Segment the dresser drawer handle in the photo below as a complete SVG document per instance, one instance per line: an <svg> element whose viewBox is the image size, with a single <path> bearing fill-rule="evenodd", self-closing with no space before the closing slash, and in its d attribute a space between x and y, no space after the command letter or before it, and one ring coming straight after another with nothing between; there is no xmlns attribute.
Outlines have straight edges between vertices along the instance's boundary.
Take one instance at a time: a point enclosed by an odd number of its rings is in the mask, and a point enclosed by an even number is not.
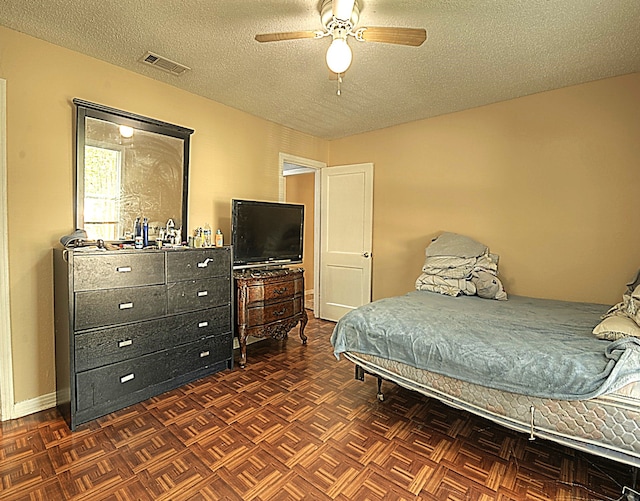
<svg viewBox="0 0 640 501"><path fill-rule="evenodd" d="M119 308L122 310L129 309L133 308L134 305L133 302L129 302L127 303L123 303L119 304Z"/></svg>
<svg viewBox="0 0 640 501"><path fill-rule="evenodd" d="M132 345L132 340L130 339L122 341L120 341L118 343L118 347L121 348Z"/></svg>
<svg viewBox="0 0 640 501"><path fill-rule="evenodd" d="M199 322L198 325L199 328L207 327L209 325L208 321L202 321L204 322Z"/></svg>
<svg viewBox="0 0 640 501"><path fill-rule="evenodd" d="M130 373L130 374L120 377L120 381L121 383L125 383L129 381L134 379L135 376L134 373Z"/></svg>
<svg viewBox="0 0 640 501"><path fill-rule="evenodd" d="M286 308L283 308L283 309L279 311L275 311L273 314L275 315L273 316L281 316L285 314L286 312Z"/></svg>
<svg viewBox="0 0 640 501"><path fill-rule="evenodd" d="M133 269L129 266L124 266L122 267L118 267L117 266L116 271L122 273L131 272L132 270Z"/></svg>
<svg viewBox="0 0 640 501"><path fill-rule="evenodd" d="M283 287L279 289L274 289L274 293L280 295L285 293L288 291L288 287Z"/></svg>
<svg viewBox="0 0 640 501"><path fill-rule="evenodd" d="M205 261L197 263L198 268L205 268L207 267L209 262L213 261L214 260L210 258L206 258Z"/></svg>
<svg viewBox="0 0 640 501"><path fill-rule="evenodd" d="M208 291L204 290L206 291L198 291L197 296L199 297L203 297L208 295Z"/></svg>
<svg viewBox="0 0 640 501"><path fill-rule="evenodd" d="M202 358L206 357L210 355L210 351L204 351L200 353L200 358Z"/></svg>

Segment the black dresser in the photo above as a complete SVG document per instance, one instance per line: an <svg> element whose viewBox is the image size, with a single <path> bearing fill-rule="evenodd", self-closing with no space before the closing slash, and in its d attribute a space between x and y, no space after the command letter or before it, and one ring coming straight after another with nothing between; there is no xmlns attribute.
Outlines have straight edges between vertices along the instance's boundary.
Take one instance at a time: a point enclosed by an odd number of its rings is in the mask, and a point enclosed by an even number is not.
<svg viewBox="0 0 640 501"><path fill-rule="evenodd" d="M232 257L230 247L201 249L180 248L164 250L120 250L116 251L54 250L56 358L56 388L57 406L72 430L78 425L215 372L233 367Z"/></svg>

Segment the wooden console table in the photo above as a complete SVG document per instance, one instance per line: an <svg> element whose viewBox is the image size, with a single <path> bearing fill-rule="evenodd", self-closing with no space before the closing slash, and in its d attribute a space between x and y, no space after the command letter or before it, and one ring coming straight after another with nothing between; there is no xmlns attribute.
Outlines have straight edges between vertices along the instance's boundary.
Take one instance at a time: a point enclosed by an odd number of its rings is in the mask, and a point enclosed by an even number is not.
<svg viewBox="0 0 640 501"><path fill-rule="evenodd" d="M283 339L287 337L290 330L300 321L299 335L304 345L308 341L304 331L308 318L304 305L304 270L300 268L296 269L284 269L273 270L252 270L234 271L234 277L236 292L236 323L241 353L239 367L244 367L246 363L246 338L250 335L256 337L270 337L276 339Z"/></svg>

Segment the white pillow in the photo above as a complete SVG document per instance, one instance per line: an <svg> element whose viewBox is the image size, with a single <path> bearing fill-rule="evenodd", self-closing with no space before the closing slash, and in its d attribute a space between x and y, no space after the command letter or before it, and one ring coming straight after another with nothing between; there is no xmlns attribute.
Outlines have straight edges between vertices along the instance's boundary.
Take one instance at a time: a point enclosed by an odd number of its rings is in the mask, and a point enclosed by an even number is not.
<svg viewBox="0 0 640 501"><path fill-rule="evenodd" d="M640 337L640 327L629 317L617 315L613 315L606 318L593 329L593 334L600 339L614 341L629 336Z"/></svg>

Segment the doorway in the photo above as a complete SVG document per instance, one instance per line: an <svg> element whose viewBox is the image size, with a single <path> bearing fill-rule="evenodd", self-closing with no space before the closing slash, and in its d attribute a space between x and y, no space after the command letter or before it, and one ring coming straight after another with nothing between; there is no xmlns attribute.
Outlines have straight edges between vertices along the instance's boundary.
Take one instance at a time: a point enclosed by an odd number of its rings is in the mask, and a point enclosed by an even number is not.
<svg viewBox="0 0 640 501"><path fill-rule="evenodd" d="M372 291L371 273L372 269L372 219L373 163L327 167L326 163L280 153L280 201L305 204L305 261L302 265L305 269L305 296L314 317L336 321L347 312L371 301ZM295 176L307 176L306 188L298 187L305 181L297 182ZM296 195L301 191L313 194L299 200ZM312 220L307 220L312 206ZM360 231L352 232L354 223ZM347 221L344 214L351 214ZM313 226L313 237L309 236ZM287 183L290 189L287 195Z"/></svg>
<svg viewBox="0 0 640 501"><path fill-rule="evenodd" d="M326 167L326 163L292 155L280 153L280 201L292 203L300 203L305 204L304 260L301 266L305 269L305 307L313 312L313 316L317 317L318 307L318 284L316 278L318 276L319 256L318 252L319 232L320 195L320 173L322 168Z"/></svg>

